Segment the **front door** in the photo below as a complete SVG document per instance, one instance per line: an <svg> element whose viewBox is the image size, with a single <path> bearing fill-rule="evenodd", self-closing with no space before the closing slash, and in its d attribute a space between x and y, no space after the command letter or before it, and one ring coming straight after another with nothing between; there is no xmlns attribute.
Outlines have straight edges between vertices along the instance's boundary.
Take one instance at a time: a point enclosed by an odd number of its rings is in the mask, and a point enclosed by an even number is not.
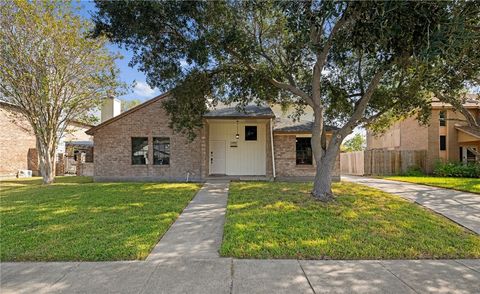
<svg viewBox="0 0 480 294"><path fill-rule="evenodd" d="M210 141L210 174L225 174L226 172L226 152L225 141Z"/></svg>

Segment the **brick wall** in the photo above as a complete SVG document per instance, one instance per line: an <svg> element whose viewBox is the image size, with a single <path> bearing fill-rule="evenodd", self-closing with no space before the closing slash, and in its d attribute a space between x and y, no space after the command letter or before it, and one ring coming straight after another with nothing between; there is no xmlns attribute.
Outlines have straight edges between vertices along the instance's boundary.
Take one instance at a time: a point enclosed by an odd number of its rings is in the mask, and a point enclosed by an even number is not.
<svg viewBox="0 0 480 294"><path fill-rule="evenodd" d="M316 169L315 161L312 165L296 165L296 135L274 134L274 145L276 174L278 178L286 177L315 177ZM337 156L337 158L333 175L334 180L339 180L340 172L340 156Z"/></svg>
<svg viewBox="0 0 480 294"><path fill-rule="evenodd" d="M174 133L172 129L168 127L169 118L162 106L162 99L139 109L97 130L94 135L94 177L96 181L115 180L185 180L188 172L190 180L200 180L205 173L204 168L205 162L201 152L206 148L201 141L205 136L203 129L192 143L182 134ZM148 137L149 145L149 165L131 165L131 137ZM152 165L153 157L152 147L153 137L170 137L170 165Z"/></svg>
<svg viewBox="0 0 480 294"><path fill-rule="evenodd" d="M36 142L35 137L28 122L23 118L11 107L4 104L0 104L0 176L12 176L16 175L17 171L23 169L29 169L29 161L32 157L32 154L30 150L36 147Z"/></svg>
<svg viewBox="0 0 480 294"><path fill-rule="evenodd" d="M61 176L65 175L65 155L62 153L58 153L60 154L56 154L55 171L55 176Z"/></svg>
<svg viewBox="0 0 480 294"><path fill-rule="evenodd" d="M93 176L94 174L94 163L92 162L83 162L77 161L76 164L76 175L79 176Z"/></svg>
<svg viewBox="0 0 480 294"><path fill-rule="evenodd" d="M31 148L28 150L27 161L27 168L28 170L32 170L32 175L35 176L40 176L38 158L38 153L36 148Z"/></svg>
<svg viewBox="0 0 480 294"><path fill-rule="evenodd" d="M438 122L439 110L432 110L430 124L428 128L428 136L427 138L428 142L427 155L427 159L426 172L430 174L433 172L435 163L440 159L439 151L439 120Z"/></svg>
<svg viewBox="0 0 480 294"><path fill-rule="evenodd" d="M426 150L428 147L428 139L427 141L428 133L428 126L420 125L418 121L415 117L410 117L403 120L400 124L400 146L395 150Z"/></svg>

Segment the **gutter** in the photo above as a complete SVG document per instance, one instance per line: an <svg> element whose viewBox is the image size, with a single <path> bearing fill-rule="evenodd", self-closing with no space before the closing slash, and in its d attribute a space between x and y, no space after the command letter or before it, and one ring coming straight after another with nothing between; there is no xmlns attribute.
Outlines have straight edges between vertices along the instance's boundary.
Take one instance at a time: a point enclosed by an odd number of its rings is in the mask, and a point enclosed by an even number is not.
<svg viewBox="0 0 480 294"><path fill-rule="evenodd" d="M270 130L271 144L272 168L273 177L274 179L276 178L275 161L274 149L273 140L273 120L274 119L270 118Z"/></svg>

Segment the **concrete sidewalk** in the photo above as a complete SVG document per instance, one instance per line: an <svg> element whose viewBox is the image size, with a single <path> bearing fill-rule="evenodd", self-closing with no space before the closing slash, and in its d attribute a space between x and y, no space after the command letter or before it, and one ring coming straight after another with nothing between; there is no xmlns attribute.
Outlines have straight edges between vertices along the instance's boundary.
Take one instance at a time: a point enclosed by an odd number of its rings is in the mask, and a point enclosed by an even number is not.
<svg viewBox="0 0 480 294"><path fill-rule="evenodd" d="M353 182L379 189L386 192L400 196L406 199L417 203L430 209L479 234L480 234L480 195L471 193L410 183L365 177L353 176L342 176L342 180Z"/></svg>
<svg viewBox="0 0 480 294"><path fill-rule="evenodd" d="M222 238L228 192L228 182L214 181L205 184L189 205L156 246L146 261L94 262L0 263L0 293L202 293L402 293L478 293L480 288L480 260L412 260L366 261L302 260L242 260L218 257L218 251Z"/></svg>
<svg viewBox="0 0 480 294"><path fill-rule="evenodd" d="M308 261L286 260L241 260L226 258L194 259L177 258L155 262L139 261L126 262L36 263L1 263L1 293L165 293L354 293L479 293L480 285L480 260L427 260L355 261Z"/></svg>

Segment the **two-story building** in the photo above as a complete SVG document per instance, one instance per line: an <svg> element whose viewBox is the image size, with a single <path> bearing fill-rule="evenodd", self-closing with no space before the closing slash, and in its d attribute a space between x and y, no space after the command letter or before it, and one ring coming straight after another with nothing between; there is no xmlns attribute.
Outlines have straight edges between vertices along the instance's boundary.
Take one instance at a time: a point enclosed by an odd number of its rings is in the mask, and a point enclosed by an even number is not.
<svg viewBox="0 0 480 294"><path fill-rule="evenodd" d="M449 104L436 101L432 103L432 112L430 121L428 125L422 125L413 117L409 117L392 125L387 131L379 135L374 135L373 132L367 130L367 150L377 149L388 150L427 150L427 164L426 168L429 173L433 171L434 165L437 160L459 162L473 162L477 160L475 151L480 150L480 131L469 126L465 118L460 112L456 110ZM472 99L468 100L464 105L475 117L480 117L480 101L474 99L475 95L471 95Z"/></svg>

